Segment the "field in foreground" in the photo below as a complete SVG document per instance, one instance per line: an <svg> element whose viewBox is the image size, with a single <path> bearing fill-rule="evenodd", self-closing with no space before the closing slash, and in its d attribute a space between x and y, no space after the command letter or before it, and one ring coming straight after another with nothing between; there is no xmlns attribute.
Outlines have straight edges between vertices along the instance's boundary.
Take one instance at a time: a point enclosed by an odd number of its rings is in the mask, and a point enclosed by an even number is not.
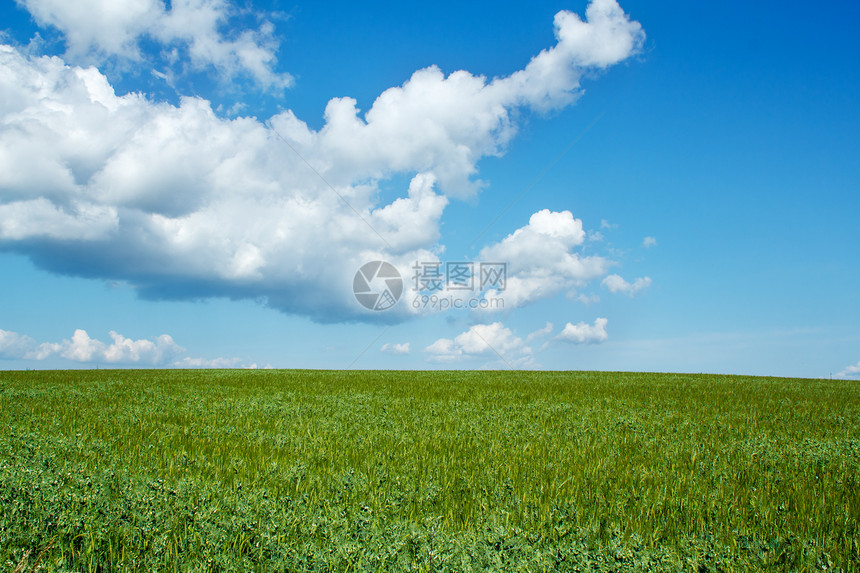
<svg viewBox="0 0 860 573"><path fill-rule="evenodd" d="M61 372L0 372L0 569L12 571L23 563L23 570L59 571L834 571L860 570L860 386L856 382L687 375L602 373L236 371L69 371Z"/></svg>

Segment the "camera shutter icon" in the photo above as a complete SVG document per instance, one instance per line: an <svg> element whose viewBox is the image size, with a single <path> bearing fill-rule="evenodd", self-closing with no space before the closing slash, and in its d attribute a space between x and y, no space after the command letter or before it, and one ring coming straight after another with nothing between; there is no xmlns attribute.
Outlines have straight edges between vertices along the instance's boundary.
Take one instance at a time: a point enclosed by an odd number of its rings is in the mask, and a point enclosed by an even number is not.
<svg viewBox="0 0 860 573"><path fill-rule="evenodd" d="M373 261L365 264L356 272L353 283L353 292L358 302L367 309L375 311L384 311L394 306L401 297L403 290L403 280L398 270L388 262L382 261Z"/></svg>

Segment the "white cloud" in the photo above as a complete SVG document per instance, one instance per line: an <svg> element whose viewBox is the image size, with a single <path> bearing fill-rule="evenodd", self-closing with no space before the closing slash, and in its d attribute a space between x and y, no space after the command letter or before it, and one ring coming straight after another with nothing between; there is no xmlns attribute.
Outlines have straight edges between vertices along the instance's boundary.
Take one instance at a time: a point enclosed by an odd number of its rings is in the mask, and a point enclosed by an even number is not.
<svg viewBox="0 0 860 573"><path fill-rule="evenodd" d="M143 39L153 40L161 44L164 52L177 54L167 58L173 60L181 49L192 67L200 68L211 66L228 79L245 72L265 87L286 87L292 83L291 76L274 72L278 45L272 24L266 21L258 30L243 30L229 38L221 31L237 10L226 0L171 0L169 8L160 0L16 0L29 11L39 25L58 28L64 35L68 49L66 56L70 61L91 63L102 61L114 56L133 61L143 60L140 44Z"/></svg>
<svg viewBox="0 0 860 573"><path fill-rule="evenodd" d="M410 353L410 342L404 343L388 343L384 344L381 348L381 352L397 355L405 355Z"/></svg>
<svg viewBox="0 0 860 573"><path fill-rule="evenodd" d="M152 340L145 339L135 340L127 338L113 330L109 334L112 340L110 344L91 338L84 329L76 329L71 338L58 342L49 342L38 344L30 337L12 332L0 330L0 358L32 360L38 361L57 357L76 362L85 363L135 364L152 365L164 365L181 353L185 353L185 349L176 344L171 336L164 334Z"/></svg>
<svg viewBox="0 0 860 573"><path fill-rule="evenodd" d="M563 10L556 14L554 21L557 45L543 51L532 59L526 68L496 82L500 88L512 90L518 97L538 109L551 109L567 105L578 96L579 83L582 68L605 68L625 59L640 51L645 38L640 23L631 22L615 0L593 0L586 10L586 22L574 13Z"/></svg>
<svg viewBox="0 0 860 573"><path fill-rule="evenodd" d="M51 359L59 359L86 364L106 364L190 368L234 368L240 364L241 358L220 358L209 359L185 356L186 349L178 345L170 335L163 334L153 339L130 339L114 331L110 331L111 342L107 343L93 338L83 329L76 329L71 338L56 342L38 343L29 336L0 329L0 359L39 361ZM257 363L240 367L245 368L258 368ZM269 364L264 368L272 368Z"/></svg>
<svg viewBox="0 0 860 573"><path fill-rule="evenodd" d="M600 296L596 294L587 295L583 293L579 293L574 296L575 300L579 301L587 306L600 302Z"/></svg>
<svg viewBox="0 0 860 573"><path fill-rule="evenodd" d="M221 357L212 359L186 357L182 359L174 362L170 365L177 368L202 369L210 369L235 368L242 360L238 358L225 358ZM249 369L256 369L257 365L254 363L247 367Z"/></svg>
<svg viewBox="0 0 860 573"><path fill-rule="evenodd" d="M607 67L639 51L644 40L644 34L638 22L631 22L615 0L593 0L586 10L586 23L575 14L564 10L557 14L555 20L559 44L558 51L563 50L570 54L578 65L586 67Z"/></svg>
<svg viewBox="0 0 860 573"><path fill-rule="evenodd" d="M529 334L526 339L526 342L529 343L535 339L545 337L552 333L554 329L554 325L550 322L547 322L544 328L540 329Z"/></svg>
<svg viewBox="0 0 860 573"><path fill-rule="evenodd" d="M587 282L605 274L611 263L602 257L580 255L572 250L583 244L586 236L580 219L575 219L570 211L556 212L542 210L532 215L528 225L517 230L497 244L486 247L479 253L480 260L505 262L509 266L506 287L503 291L490 290L486 297L502 297L505 302L504 308L509 309L526 305L537 300L551 297L564 290L584 286Z"/></svg>
<svg viewBox="0 0 860 573"><path fill-rule="evenodd" d="M158 0L79 0L73 3L61 0L16 0L18 4L27 9L39 25L55 27L64 33L70 55L82 56L94 50L104 55L117 55L139 58L138 37L154 26L163 14L165 9L163 3Z"/></svg>
<svg viewBox="0 0 860 573"><path fill-rule="evenodd" d="M606 341L609 337L606 328L609 319L603 318L597 318L592 326L582 321L575 325L568 322L557 338L561 340L578 344L589 343L598 343Z"/></svg>
<svg viewBox="0 0 860 573"><path fill-rule="evenodd" d="M555 17L557 44L540 53L522 71L490 81L462 70L446 76L435 67L417 71L404 85L385 90L362 117L351 98L333 98L326 107L324 127L315 131L287 110L263 123L254 118L220 119L204 99L185 97L176 105L152 102L141 94L118 95L98 69L70 66L58 57L29 58L9 45L0 48L0 248L29 255L38 266L59 272L128 282L142 297L184 299L217 296L263 300L274 308L324 321L353 319L396 320L415 312L402 302L392 313L364 312L351 293L353 273L365 262L381 258L394 263L405 277L414 261L437 261L440 219L450 197L466 197L481 188L476 165L483 156L500 154L516 131L517 108L541 110L566 105L578 97L582 75L628 57L638 51L644 35L611 0L596 0L588 7L586 22L567 12ZM157 0L126 0L102 15L98 1L26 0L40 21L68 30L70 50L98 50L136 57L135 46L142 33L177 41L187 30L190 57L215 63L234 52L210 31L228 5L214 0L174 0L169 11ZM581 224L568 213L541 211L526 226L486 252L520 264L508 283L508 295L515 307L603 275L608 262L598 257L582 257L570 251L585 239ZM379 182L398 173L412 177L408 190L389 204L380 203ZM84 6L94 13L99 26L77 22Z"/></svg>
<svg viewBox="0 0 860 573"><path fill-rule="evenodd" d="M848 366L840 372L836 374L836 378L847 378L849 379L860 378L860 361L856 365L852 365Z"/></svg>
<svg viewBox="0 0 860 573"><path fill-rule="evenodd" d="M515 336L512 331L500 322L489 324L479 324L460 334L452 340L443 338L439 339L425 349L431 361L444 362L454 361L463 358L496 354L503 358L507 355L518 354L530 354L531 350L521 338Z"/></svg>
<svg viewBox="0 0 860 573"><path fill-rule="evenodd" d="M657 246L658 243L655 237L650 236L646 236L643 240L642 246L645 248L649 248L655 246Z"/></svg>
<svg viewBox="0 0 860 573"><path fill-rule="evenodd" d="M0 358L7 359L21 359L28 355L34 347L35 343L31 338L17 333L0 329Z"/></svg>
<svg viewBox="0 0 860 573"><path fill-rule="evenodd" d="M489 324L479 324L458 335L453 339L441 338L425 348L430 362L450 363L468 359L480 358L489 359L498 366L497 360L509 367L525 367L534 365L534 350L528 343L551 334L553 327L549 322L545 327L528 335L525 340L517 336L500 322Z"/></svg>
<svg viewBox="0 0 860 573"><path fill-rule="evenodd" d="M563 107L575 101L580 94L580 80L587 70L600 69L626 59L640 50L645 37L639 24L629 20L614 0L594 0L587 10L587 23L571 12L561 11L555 17L556 45L535 56L524 69L507 76L491 80L459 70L446 77L436 65L416 71L406 83L382 92L362 121L353 98L332 98L326 109L327 124L320 133L328 143L336 164L343 166L375 166L381 173L388 169L399 171L433 171L446 195L469 196L482 186L482 182L470 180L476 172L476 162L483 156L500 154L517 130L511 111L523 107L541 111ZM414 137L417 129L422 137Z"/></svg>
<svg viewBox="0 0 860 573"><path fill-rule="evenodd" d="M612 274L603 279L602 284L606 287L613 293L623 293L632 297L642 290L649 287L652 281L649 277L644 277L636 279L632 284L628 282L620 276L616 274Z"/></svg>
<svg viewBox="0 0 860 573"><path fill-rule="evenodd" d="M455 344L454 340L444 338L440 338L425 348L425 352L430 354L428 360L436 362L453 362L463 357L464 353L462 349Z"/></svg>

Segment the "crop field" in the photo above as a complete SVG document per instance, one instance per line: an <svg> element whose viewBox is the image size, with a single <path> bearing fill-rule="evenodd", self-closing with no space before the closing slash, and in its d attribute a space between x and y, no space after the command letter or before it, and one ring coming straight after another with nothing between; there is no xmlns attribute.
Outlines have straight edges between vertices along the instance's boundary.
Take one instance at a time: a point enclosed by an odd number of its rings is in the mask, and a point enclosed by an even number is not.
<svg viewBox="0 0 860 573"><path fill-rule="evenodd" d="M857 382L691 375L567 372L213 371L99 371L0 372L0 571L856 571L860 570L860 386Z"/></svg>

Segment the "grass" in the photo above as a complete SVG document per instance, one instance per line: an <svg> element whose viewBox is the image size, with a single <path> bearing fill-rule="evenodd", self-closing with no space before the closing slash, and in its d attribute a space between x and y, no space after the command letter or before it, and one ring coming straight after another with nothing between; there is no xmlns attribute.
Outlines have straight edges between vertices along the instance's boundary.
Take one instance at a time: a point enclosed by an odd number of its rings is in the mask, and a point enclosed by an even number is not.
<svg viewBox="0 0 860 573"><path fill-rule="evenodd" d="M828 571L860 571L860 386L853 382L669 374L513 372L147 371L0 372L0 568L35 570L26 560L41 554L38 569L50 571Z"/></svg>

